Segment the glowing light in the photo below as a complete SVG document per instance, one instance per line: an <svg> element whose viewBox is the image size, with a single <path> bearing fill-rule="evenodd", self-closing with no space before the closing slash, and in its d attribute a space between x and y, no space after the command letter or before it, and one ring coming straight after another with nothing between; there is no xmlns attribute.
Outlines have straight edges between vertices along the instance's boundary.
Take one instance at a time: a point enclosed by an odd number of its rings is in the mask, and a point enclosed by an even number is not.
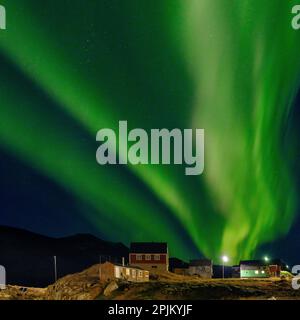
<svg viewBox="0 0 300 320"><path fill-rule="evenodd" d="M226 263L230 260L229 259L226 255L224 256L222 256L222 260L225 264Z"/></svg>

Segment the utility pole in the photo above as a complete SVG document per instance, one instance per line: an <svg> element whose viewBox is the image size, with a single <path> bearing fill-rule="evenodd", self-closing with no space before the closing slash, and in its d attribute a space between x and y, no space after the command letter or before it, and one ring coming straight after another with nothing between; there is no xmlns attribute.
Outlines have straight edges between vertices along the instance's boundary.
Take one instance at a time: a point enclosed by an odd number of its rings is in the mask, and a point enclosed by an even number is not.
<svg viewBox="0 0 300 320"><path fill-rule="evenodd" d="M229 260L230 259L226 256L223 256L222 259L223 264L222 267L222 277L224 280L225 276L225 262L226 264Z"/></svg>
<svg viewBox="0 0 300 320"><path fill-rule="evenodd" d="M54 258L54 269L55 279L55 283L57 280L57 257L56 256L52 257Z"/></svg>
<svg viewBox="0 0 300 320"><path fill-rule="evenodd" d="M99 259L99 278L101 281L101 270L102 258L100 254Z"/></svg>

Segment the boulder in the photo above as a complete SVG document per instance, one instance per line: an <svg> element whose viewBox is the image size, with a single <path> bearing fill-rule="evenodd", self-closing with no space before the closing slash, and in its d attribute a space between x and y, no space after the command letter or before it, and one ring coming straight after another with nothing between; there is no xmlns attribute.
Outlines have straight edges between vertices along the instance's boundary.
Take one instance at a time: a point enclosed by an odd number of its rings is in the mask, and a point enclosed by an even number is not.
<svg viewBox="0 0 300 320"><path fill-rule="evenodd" d="M106 297L110 295L111 293L117 289L118 289L118 283L117 285L116 281L113 281L109 283L104 290L104 293L103 293Z"/></svg>

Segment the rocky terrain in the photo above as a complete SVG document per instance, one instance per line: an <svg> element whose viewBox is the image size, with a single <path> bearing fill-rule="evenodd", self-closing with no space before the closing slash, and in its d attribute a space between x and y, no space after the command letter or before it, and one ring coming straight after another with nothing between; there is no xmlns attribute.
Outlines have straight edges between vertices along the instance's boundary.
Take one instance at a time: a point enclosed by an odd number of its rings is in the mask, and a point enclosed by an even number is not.
<svg viewBox="0 0 300 320"><path fill-rule="evenodd" d="M233 279L220 279L204 280L194 277L181 276L169 273L162 274L158 274L147 283L132 283L122 282L100 283L99 278L99 264L94 266L80 273L73 274L60 279L54 284L42 289L40 288L29 288L14 286L8 286L6 290L0 291L0 299L5 300L83 300L112 299L120 300L137 299L196 299L261 299L278 300L295 299L300 300L300 290L297 291L292 289L290 280L273 279L258 280L254 279L249 280Z"/></svg>

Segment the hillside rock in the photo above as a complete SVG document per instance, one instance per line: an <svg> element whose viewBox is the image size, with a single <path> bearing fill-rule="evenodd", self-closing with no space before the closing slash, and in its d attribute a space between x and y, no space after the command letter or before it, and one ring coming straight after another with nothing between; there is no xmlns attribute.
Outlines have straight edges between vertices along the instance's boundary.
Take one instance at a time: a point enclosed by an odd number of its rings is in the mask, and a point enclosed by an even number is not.
<svg viewBox="0 0 300 320"><path fill-rule="evenodd" d="M6 286L6 290L0 290L0 300L44 300L46 295L46 289L40 288L28 288L16 286Z"/></svg>
<svg viewBox="0 0 300 320"><path fill-rule="evenodd" d="M6 290L0 291L0 300L95 300L99 299L134 300L163 300L167 299L174 300L188 299L189 300L226 299L230 300L235 299L262 299L264 300L276 298L276 300L289 299L295 299L300 300L300 291L292 289L291 282L282 280L272 279L201 279L192 277L176 275L171 273L164 273L158 274L158 280L154 280L144 283L139 283L119 281L112 281L108 285L99 281L99 265L95 265L90 268L82 272L66 276L60 279L54 284L44 289L20 287L16 286L7 286Z"/></svg>
<svg viewBox="0 0 300 320"><path fill-rule="evenodd" d="M112 292L118 289L118 283L117 285L116 281L113 281L109 283L106 287L103 293L106 297L111 295Z"/></svg>
<svg viewBox="0 0 300 320"><path fill-rule="evenodd" d="M96 265L80 273L69 275L60 279L54 284L49 286L46 290L45 299L50 300L93 300L97 298L102 293L104 288L99 279L99 265Z"/></svg>

